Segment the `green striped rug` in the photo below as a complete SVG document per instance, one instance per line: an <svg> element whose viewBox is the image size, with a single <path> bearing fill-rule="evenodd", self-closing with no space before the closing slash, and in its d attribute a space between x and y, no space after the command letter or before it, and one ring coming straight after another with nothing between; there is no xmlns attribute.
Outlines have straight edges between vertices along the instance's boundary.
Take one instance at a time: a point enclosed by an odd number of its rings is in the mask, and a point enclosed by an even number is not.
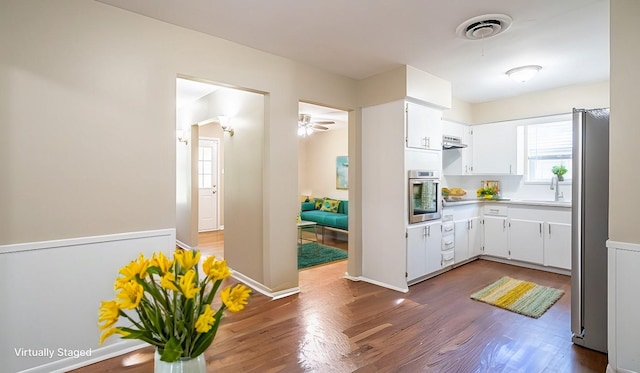
<svg viewBox="0 0 640 373"><path fill-rule="evenodd" d="M543 314L564 294L564 291L549 287L538 285L532 282L518 280L505 276L492 284L475 293L470 296L472 299L496 306L514 312L534 318L538 318Z"/></svg>

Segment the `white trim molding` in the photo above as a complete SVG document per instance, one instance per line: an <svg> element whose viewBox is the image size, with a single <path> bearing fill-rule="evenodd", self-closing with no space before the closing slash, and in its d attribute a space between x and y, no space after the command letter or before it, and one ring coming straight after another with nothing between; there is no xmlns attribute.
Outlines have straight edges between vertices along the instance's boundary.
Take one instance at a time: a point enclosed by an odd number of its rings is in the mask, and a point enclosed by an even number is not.
<svg viewBox="0 0 640 373"><path fill-rule="evenodd" d="M268 297L272 298L274 300L282 298L300 293L300 288L296 287L275 292L274 292L261 283L230 268L232 273L232 277L242 282L251 288Z"/></svg>
<svg viewBox="0 0 640 373"><path fill-rule="evenodd" d="M637 338L637 334L640 329L640 320L638 316L640 312L640 299L637 295L637 287L640 282L640 274L638 270L640 266L640 244L607 240L606 244L608 251L608 294L607 298L608 310L608 338L607 342L608 356L607 372L633 373L640 372L640 343Z"/></svg>

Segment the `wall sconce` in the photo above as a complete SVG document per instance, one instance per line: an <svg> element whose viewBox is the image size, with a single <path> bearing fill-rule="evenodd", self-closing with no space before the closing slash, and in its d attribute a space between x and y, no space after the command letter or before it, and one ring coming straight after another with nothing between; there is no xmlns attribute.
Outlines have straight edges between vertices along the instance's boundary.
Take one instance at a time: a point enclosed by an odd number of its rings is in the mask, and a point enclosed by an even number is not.
<svg viewBox="0 0 640 373"><path fill-rule="evenodd" d="M231 127L230 122L230 118L226 116L218 116L218 120L220 124L223 131L229 133L231 137L232 136L234 135L234 129Z"/></svg>
<svg viewBox="0 0 640 373"><path fill-rule="evenodd" d="M505 74L515 81L523 83L531 79L540 71L542 67L538 65L529 65L510 69Z"/></svg>
<svg viewBox="0 0 640 373"><path fill-rule="evenodd" d="M177 135L177 138L179 142L183 142L186 145L188 145L188 140L184 135L184 131L182 130L178 130L176 131Z"/></svg>

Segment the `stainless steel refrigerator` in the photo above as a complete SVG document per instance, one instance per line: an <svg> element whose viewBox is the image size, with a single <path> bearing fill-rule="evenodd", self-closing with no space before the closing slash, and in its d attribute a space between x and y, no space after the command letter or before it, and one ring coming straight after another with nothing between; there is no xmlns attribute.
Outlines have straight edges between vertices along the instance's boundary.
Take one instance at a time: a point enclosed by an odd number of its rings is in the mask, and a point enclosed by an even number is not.
<svg viewBox="0 0 640 373"><path fill-rule="evenodd" d="M574 109L573 113L572 226L572 256L571 325L574 343L598 351L607 353L607 254L606 241L608 237L609 155L609 109L582 110Z"/></svg>

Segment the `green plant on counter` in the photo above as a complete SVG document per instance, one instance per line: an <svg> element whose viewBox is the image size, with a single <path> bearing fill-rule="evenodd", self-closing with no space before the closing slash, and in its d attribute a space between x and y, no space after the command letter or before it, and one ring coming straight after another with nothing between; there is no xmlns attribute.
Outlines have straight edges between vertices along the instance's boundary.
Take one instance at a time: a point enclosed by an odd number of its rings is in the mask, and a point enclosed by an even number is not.
<svg viewBox="0 0 640 373"><path fill-rule="evenodd" d="M488 187L486 188L479 188L476 192L477 197L492 198L496 193L497 195L497 189L493 187Z"/></svg>
<svg viewBox="0 0 640 373"><path fill-rule="evenodd" d="M564 165L557 165L552 167L552 173L555 175L557 175L559 181L563 181L564 180L564 176L563 175L567 173L568 170L567 169Z"/></svg>

